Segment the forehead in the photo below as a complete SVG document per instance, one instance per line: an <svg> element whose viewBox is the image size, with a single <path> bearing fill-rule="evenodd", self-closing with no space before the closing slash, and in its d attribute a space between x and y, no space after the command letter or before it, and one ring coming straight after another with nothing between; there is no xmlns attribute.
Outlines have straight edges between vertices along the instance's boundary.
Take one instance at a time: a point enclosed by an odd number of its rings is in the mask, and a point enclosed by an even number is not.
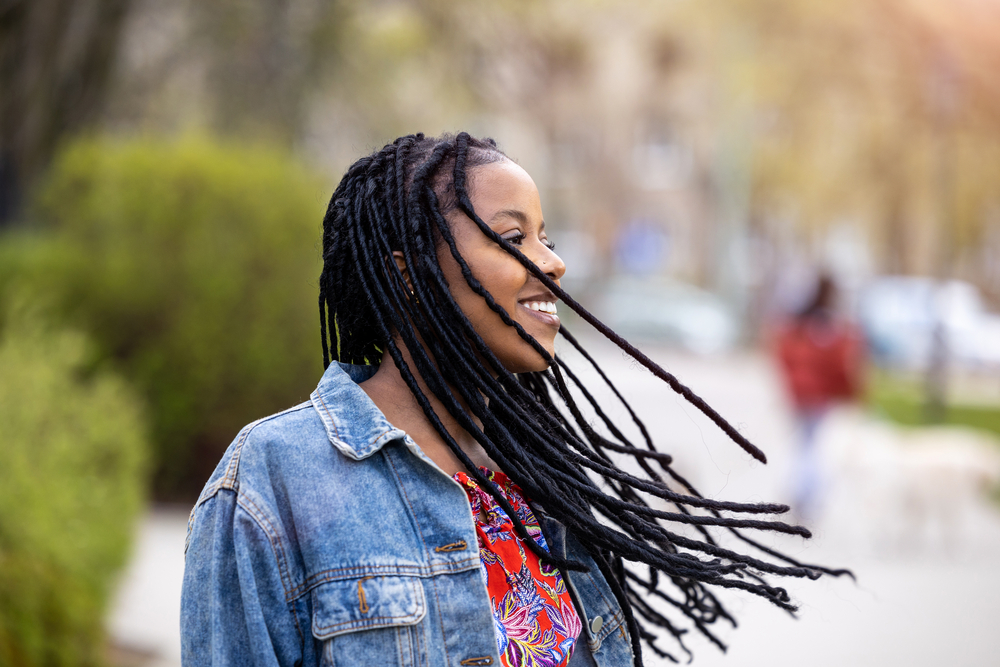
<svg viewBox="0 0 1000 667"><path fill-rule="evenodd" d="M476 212L486 223L491 224L494 216L500 211L517 211L533 223L538 224L542 222L541 204L537 188L533 180L523 168L508 159L502 161L476 167L470 174L470 197Z"/></svg>

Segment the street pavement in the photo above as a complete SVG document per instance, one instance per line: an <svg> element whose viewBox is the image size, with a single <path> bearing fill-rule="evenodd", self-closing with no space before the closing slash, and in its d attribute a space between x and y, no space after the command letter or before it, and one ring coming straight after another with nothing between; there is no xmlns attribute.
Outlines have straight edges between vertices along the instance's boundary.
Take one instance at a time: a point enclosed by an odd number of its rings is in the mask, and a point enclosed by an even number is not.
<svg viewBox="0 0 1000 667"><path fill-rule="evenodd" d="M858 579L778 580L801 606L796 618L748 594L719 593L740 626L717 631L729 648L725 654L692 631L686 641L698 665L884 667L888 665L970 667L1000 665L1000 537L1000 505L987 497L1000 485L1000 444L981 434L961 428L901 429L853 407L832 410L820 428L821 501L811 516L797 517L815 533L812 540L758 533L759 540L805 562L850 568ZM644 347L649 355L707 401L768 455L768 465L757 463L688 402L605 340L587 338L582 341L646 423L658 448L674 455L674 465L707 497L741 502L790 501L797 440L794 421L773 364L761 353L741 353L725 357L695 357L670 350ZM179 604L187 508L153 507L138 528L132 561L123 575L107 627L116 646L138 667L179 666ZM618 424L629 423L628 413L601 384L601 380L568 345L558 349ZM683 657L667 640L662 646ZM648 665L662 664L648 653Z"/></svg>

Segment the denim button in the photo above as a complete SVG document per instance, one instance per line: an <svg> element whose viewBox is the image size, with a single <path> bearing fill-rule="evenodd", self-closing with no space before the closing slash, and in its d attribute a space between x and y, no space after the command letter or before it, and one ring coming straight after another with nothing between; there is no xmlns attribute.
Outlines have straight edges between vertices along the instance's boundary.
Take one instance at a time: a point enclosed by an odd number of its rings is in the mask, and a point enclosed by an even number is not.
<svg viewBox="0 0 1000 667"><path fill-rule="evenodd" d="M591 625L591 631L596 635L600 631L603 626L603 619L600 615L593 618Z"/></svg>

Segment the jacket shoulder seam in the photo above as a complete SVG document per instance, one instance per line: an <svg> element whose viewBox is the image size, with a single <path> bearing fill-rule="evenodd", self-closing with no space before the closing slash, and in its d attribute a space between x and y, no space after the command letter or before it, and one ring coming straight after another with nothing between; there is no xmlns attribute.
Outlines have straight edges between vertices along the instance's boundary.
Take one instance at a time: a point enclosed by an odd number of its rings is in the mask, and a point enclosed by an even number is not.
<svg viewBox="0 0 1000 667"><path fill-rule="evenodd" d="M282 411L257 420L244 427L237 436L236 445L227 465L225 474L219 479L204 488L190 513L191 518L200 505L217 494L221 489L237 490L239 486L238 479L239 465L243 447L251 432L258 426L268 421L290 413L313 407L308 401Z"/></svg>
<svg viewBox="0 0 1000 667"><path fill-rule="evenodd" d="M260 425L285 415L312 407L311 403L307 401L282 411L257 420L245 427L239 436L237 444L229 463L226 473L217 483L221 488L236 489L238 484L239 465L243 447L250 434Z"/></svg>

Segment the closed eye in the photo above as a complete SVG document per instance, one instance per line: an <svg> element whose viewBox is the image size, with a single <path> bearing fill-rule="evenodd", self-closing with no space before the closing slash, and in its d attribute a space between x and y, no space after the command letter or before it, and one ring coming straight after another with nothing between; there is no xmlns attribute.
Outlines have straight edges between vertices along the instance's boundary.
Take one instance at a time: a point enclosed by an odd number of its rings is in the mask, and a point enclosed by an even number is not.
<svg viewBox="0 0 1000 667"><path fill-rule="evenodd" d="M519 232L516 234L511 236L501 237L506 241L516 246L522 245L526 235L523 233ZM541 239L541 243L551 250L554 250L556 244L546 238L547 239Z"/></svg>

